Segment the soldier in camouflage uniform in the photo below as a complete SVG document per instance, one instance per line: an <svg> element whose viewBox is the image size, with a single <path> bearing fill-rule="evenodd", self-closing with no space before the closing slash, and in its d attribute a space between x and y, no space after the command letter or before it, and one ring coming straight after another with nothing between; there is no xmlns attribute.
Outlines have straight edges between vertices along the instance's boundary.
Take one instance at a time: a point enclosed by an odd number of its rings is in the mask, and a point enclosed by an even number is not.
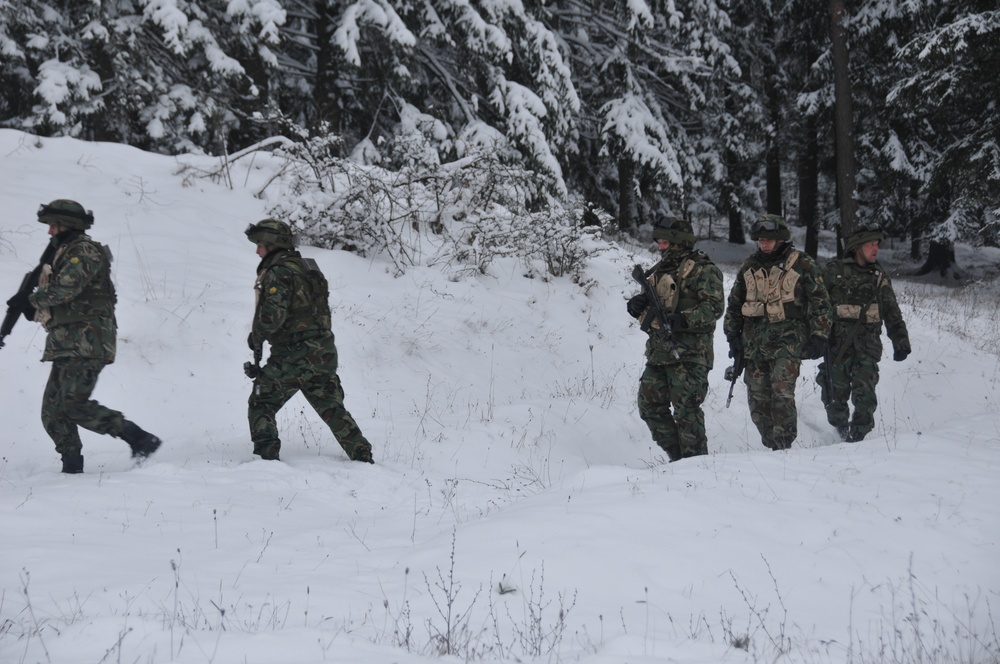
<svg viewBox="0 0 1000 664"><path fill-rule="evenodd" d="M38 221L49 225L50 245L43 262L38 288L27 297L29 310L34 309L34 320L43 324L48 333L42 361L52 361L52 369L45 389L41 414L42 423L62 458L62 473L83 473L82 445L78 427L124 439L129 444L133 457L142 459L153 453L161 444L160 439L125 419L121 413L105 407L91 398L101 370L115 360L116 346L115 290L111 278L111 255L107 247L92 240L86 233L93 223L93 214L74 201L61 199L40 207Z"/></svg>
<svg viewBox="0 0 1000 664"><path fill-rule="evenodd" d="M266 366L247 373L256 380L249 401L249 423L255 454L266 460L279 460L280 442L276 425L276 413L300 390L333 433L338 442L352 460L373 463L371 446L344 405L344 391L337 373L338 357L331 325L328 284L315 262L302 256L295 250L291 228L282 221L267 219L247 227L246 235L256 246L260 258L255 285L257 304L248 344L258 358L264 340L270 344L270 354Z"/></svg>
<svg viewBox="0 0 1000 664"><path fill-rule="evenodd" d="M709 453L702 404L707 394L709 373L714 361L713 339L716 322L724 311L723 275L705 253L693 249L696 240L690 223L677 217L669 217L656 226L653 232L662 259L644 274L666 309L667 325L673 334L663 334L664 327L656 315L645 292L632 297L627 304L627 313L641 321L649 336L646 345L646 365L638 389L638 405L640 416L647 424L654 440L667 454L670 461Z"/></svg>
<svg viewBox="0 0 1000 664"><path fill-rule="evenodd" d="M874 413L877 407L876 387L879 377L878 363L882 354L881 330L884 324L893 347L893 361L904 361L911 351L909 336L889 278L877 261L880 241L885 237L879 229L860 229L846 240L846 257L830 262L823 270L822 281L830 296L834 316L830 348L825 362L820 364L818 378L829 422L847 443L861 441L874 427ZM849 421L848 400L853 402L854 412Z"/></svg>
<svg viewBox="0 0 1000 664"><path fill-rule="evenodd" d="M763 445L773 450L789 449L797 435L797 414L794 391L802 359L818 359L824 355L831 326L829 298L819 279L819 269L811 257L794 249L787 224L780 216L767 214L757 219L751 227L751 238L758 242L758 250L742 263L729 295L724 323L724 331L730 346L730 357L746 359L745 380L751 417L761 436Z"/></svg>

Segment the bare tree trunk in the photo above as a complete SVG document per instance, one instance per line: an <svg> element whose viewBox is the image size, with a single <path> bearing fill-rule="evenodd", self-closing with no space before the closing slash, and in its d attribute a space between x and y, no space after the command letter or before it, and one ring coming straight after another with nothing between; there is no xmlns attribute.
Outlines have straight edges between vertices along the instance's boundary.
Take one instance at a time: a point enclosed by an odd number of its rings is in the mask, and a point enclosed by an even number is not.
<svg viewBox="0 0 1000 664"><path fill-rule="evenodd" d="M633 217L635 205L634 176L634 167L631 161L624 159L618 159L618 187L619 191L618 202L618 229L624 233L633 228Z"/></svg>
<svg viewBox="0 0 1000 664"><path fill-rule="evenodd" d="M768 214L783 215L781 176L781 153L780 138L783 133L783 119L781 113L781 91L778 83L779 75L776 62L770 61L764 66L770 71L766 72L764 85L771 130L768 140L765 157L766 193L766 210Z"/></svg>
<svg viewBox="0 0 1000 664"><path fill-rule="evenodd" d="M917 270L916 275L921 276L936 271L943 277L951 276L958 281L963 278L957 268L953 243L931 240L928 247L928 255L923 265Z"/></svg>
<svg viewBox="0 0 1000 664"><path fill-rule="evenodd" d="M766 209L769 214L783 215L780 161L780 148L776 131L767 150L765 159L766 177Z"/></svg>
<svg viewBox="0 0 1000 664"><path fill-rule="evenodd" d="M818 159L819 149L817 133L817 120L815 116L809 115L804 117L803 122L804 134L803 149L800 157L799 170L799 221L806 229L805 252L814 258L818 258L819 226L819 220L817 212L818 190Z"/></svg>
<svg viewBox="0 0 1000 664"><path fill-rule="evenodd" d="M856 166L854 150L854 139L852 94L848 63L849 55L846 31L844 25L846 15L844 0L830 0L831 22L831 36L835 97L835 124L837 171L837 193L841 224L841 235L846 238L854 230L856 218L856 203L854 196L856 181Z"/></svg>
<svg viewBox="0 0 1000 664"><path fill-rule="evenodd" d="M316 78L313 96L317 117L317 124L325 121L329 123L334 132L340 132L340 111L336 96L338 91L335 82L337 74L336 67L336 58L332 41L332 35L335 24L335 18L332 14L333 10L323 1L316 1L314 5L316 16L315 24L317 49L316 54Z"/></svg>
<svg viewBox="0 0 1000 664"><path fill-rule="evenodd" d="M924 264L917 270L916 275L921 276L936 271L943 277L950 276L958 281L963 278L958 269L955 256L954 244L952 239L932 238L928 241L928 253ZM937 186L930 191L924 213L924 228L930 228L932 220L945 218L951 206L951 196L946 186Z"/></svg>
<svg viewBox="0 0 1000 664"><path fill-rule="evenodd" d="M746 237L743 225L743 216L738 192L740 183L737 181L740 170L735 154L727 149L724 157L727 171L726 178L722 185L722 206L728 217L728 230L729 242L735 244L746 244Z"/></svg>

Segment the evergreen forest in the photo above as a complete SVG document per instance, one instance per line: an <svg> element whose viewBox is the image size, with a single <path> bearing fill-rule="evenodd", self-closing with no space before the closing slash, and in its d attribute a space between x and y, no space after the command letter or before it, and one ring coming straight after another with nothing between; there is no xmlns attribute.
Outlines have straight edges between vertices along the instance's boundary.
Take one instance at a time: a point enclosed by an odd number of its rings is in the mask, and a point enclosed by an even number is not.
<svg viewBox="0 0 1000 664"><path fill-rule="evenodd" d="M432 193L441 202L450 188L465 189L464 206L505 206L527 222L556 208L579 224L636 235L663 214L683 214L709 235L742 244L749 221L767 211L807 229L805 250L816 256L819 230L847 231L874 224L908 247L924 271L949 269L955 241L993 247L1000 244L1000 13L994 0L203 0L0 0L0 126L39 135L119 143L162 154L203 153L225 161L275 149L313 172L366 168L413 183L442 182ZM372 184L350 171L360 225L373 205ZM431 227L458 213L442 204L409 220ZM328 214L342 217L351 204L341 199ZM341 238L338 245L362 251L362 241ZM324 188L320 174L309 186Z"/></svg>

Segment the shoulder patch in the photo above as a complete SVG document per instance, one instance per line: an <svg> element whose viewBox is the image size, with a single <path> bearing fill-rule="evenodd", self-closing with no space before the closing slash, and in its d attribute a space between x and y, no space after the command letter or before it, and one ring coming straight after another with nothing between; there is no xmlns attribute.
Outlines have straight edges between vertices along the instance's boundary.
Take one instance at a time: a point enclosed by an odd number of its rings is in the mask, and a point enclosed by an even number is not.
<svg viewBox="0 0 1000 664"><path fill-rule="evenodd" d="M74 256L69 259L69 262L73 264L77 264L81 261L80 260L78 257Z"/></svg>
<svg viewBox="0 0 1000 664"><path fill-rule="evenodd" d="M274 286L272 286L268 291L269 294L273 294L272 295L276 293L278 289Z"/></svg>

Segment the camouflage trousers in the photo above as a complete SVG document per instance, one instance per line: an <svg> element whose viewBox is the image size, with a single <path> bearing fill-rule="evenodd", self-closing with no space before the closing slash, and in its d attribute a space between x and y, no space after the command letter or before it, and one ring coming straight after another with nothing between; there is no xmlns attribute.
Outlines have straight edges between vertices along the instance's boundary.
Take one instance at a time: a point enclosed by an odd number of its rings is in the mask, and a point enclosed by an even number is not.
<svg viewBox="0 0 1000 664"><path fill-rule="evenodd" d="M861 440L874 429L874 416L877 406L876 386L879 380L878 359L864 354L846 354L839 364L833 366L831 362L824 362L819 365L817 380L821 387L822 400L826 410L828 422L838 430L845 439ZM832 370L828 387L826 371L831 364ZM848 401L853 402L854 412L851 416Z"/></svg>
<svg viewBox="0 0 1000 664"><path fill-rule="evenodd" d="M771 361L749 360L746 367L744 380L747 387L748 402L752 420L761 436L763 445L773 450L789 449L797 435L797 410L795 400L795 385L800 372L801 360L794 358L785 358Z"/></svg>
<svg viewBox="0 0 1000 664"><path fill-rule="evenodd" d="M638 393L638 406L640 417L647 425L655 442L666 452L671 461L679 459L708 453L704 414L702 408L708 390L708 367L698 363L682 363L669 365L647 364L640 381Z"/></svg>
<svg viewBox="0 0 1000 664"><path fill-rule="evenodd" d="M281 447L276 421L276 413L300 390L331 431L338 442L352 460L367 453L370 459L371 446L344 404L344 391L337 373L338 357L332 337L305 341L290 347L273 348L267 363L256 380L248 405L249 425L255 453L265 458L277 459Z"/></svg>
<svg viewBox="0 0 1000 664"><path fill-rule="evenodd" d="M93 432L119 437L125 427L126 420L121 413L103 406L90 398L95 388L100 373L106 364L105 360L95 359L60 358L53 361L49 378L43 394L41 417L43 427L54 442L56 449L63 457L82 454L82 444L78 429L79 425Z"/></svg>

